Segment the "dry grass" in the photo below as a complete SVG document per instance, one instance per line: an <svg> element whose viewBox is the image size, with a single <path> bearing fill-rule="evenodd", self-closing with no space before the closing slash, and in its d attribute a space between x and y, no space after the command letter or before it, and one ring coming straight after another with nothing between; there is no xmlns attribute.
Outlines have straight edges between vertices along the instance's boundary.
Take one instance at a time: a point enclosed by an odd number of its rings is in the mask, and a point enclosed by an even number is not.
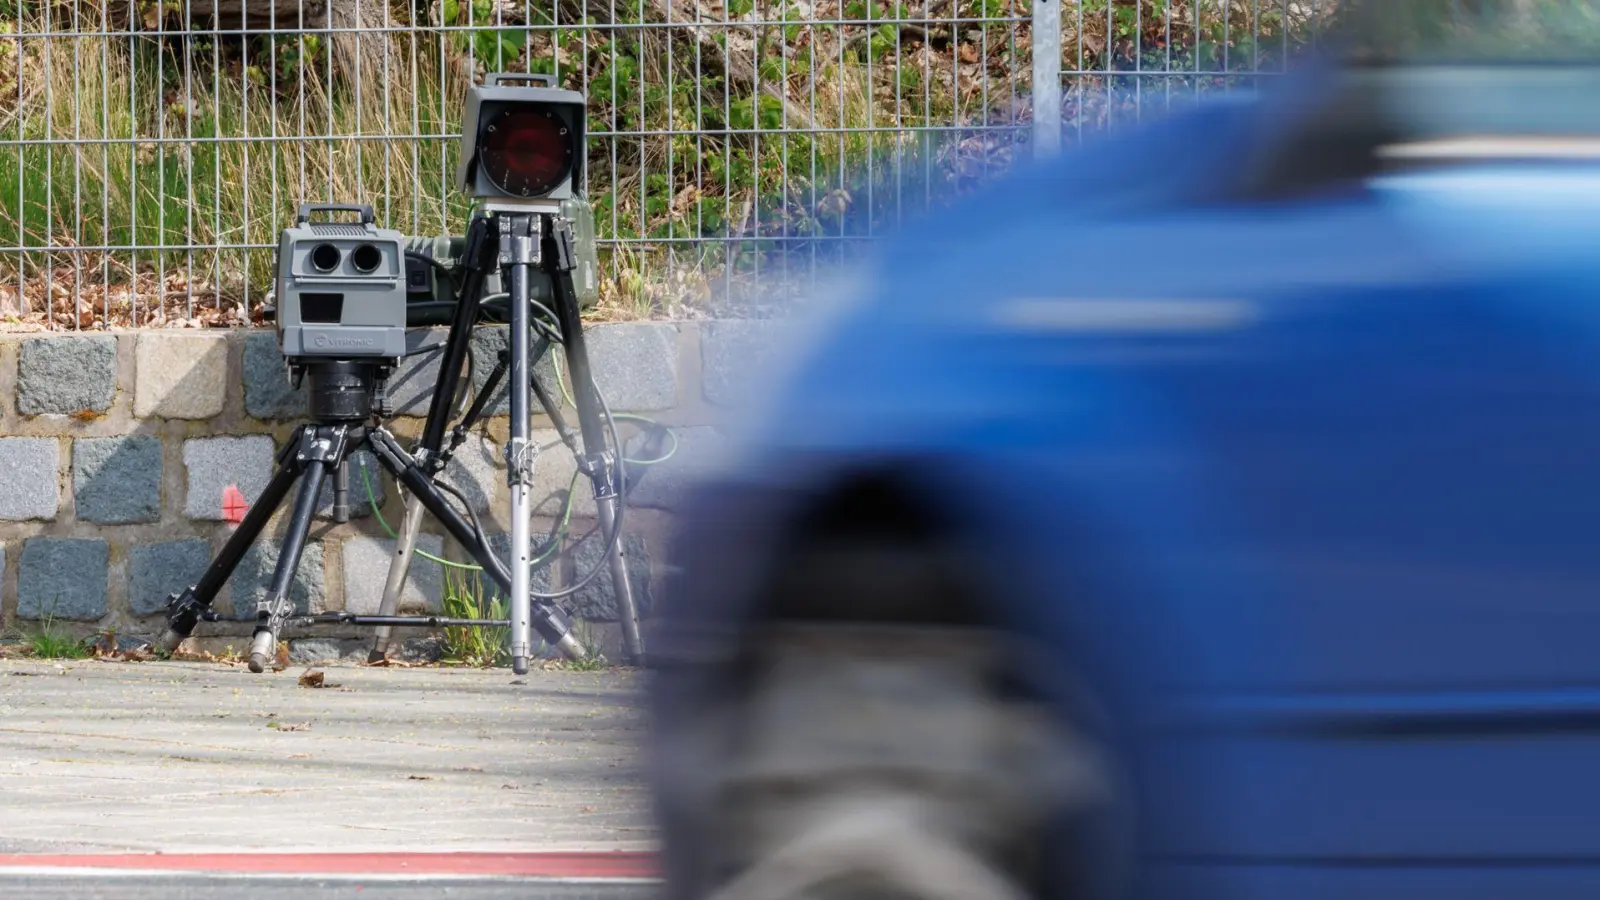
<svg viewBox="0 0 1600 900"><path fill-rule="evenodd" d="M145 5L134 34L105 38L82 33L120 28L114 14L83 0L42 8L33 0L0 1L0 28L28 37L0 41L0 249L0 328L227 327L257 311L270 278L271 246L299 201L328 199L371 203L381 219L413 235L461 229L469 205L451 189L460 96L486 69L554 71L590 99L589 180L607 277L595 316L606 319L702 316L757 297L770 306L790 302L817 269L841 258L843 238L874 232L1005 169L1031 116L1031 49L1027 0L725 0L663 0L562 10L563 23L585 12L590 27L537 30L457 32L435 30L447 12L466 22L463 4L445 0L418 14L394 6L393 22L416 28L388 35L361 83L337 67L332 46L311 35L214 40ZM1261 17L1252 3L1203 0L1198 22L1189 2L1082 0L1083 18L1068 16L1063 69L1101 72L1068 85L1068 122L1103 128L1117 110L1089 102L1129 61L1242 50L1308 27L1295 16ZM509 2L498 9L515 23L524 7ZM737 23L735 28L684 25L695 21Z"/></svg>

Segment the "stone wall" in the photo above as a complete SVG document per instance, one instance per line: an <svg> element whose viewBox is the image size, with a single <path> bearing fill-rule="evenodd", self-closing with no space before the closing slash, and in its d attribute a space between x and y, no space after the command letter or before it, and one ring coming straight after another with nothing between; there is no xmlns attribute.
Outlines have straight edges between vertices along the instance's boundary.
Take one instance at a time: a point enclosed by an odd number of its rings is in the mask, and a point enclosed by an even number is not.
<svg viewBox="0 0 1600 900"><path fill-rule="evenodd" d="M80 635L100 631L149 636L158 632L167 595L197 579L234 527L225 520L224 493L233 486L252 504L273 474L275 451L305 414L304 394L290 388L272 331L136 331L101 335L0 335L0 619L9 634L48 618ZM615 412L643 416L670 427L680 442L674 458L644 471L631 495L624 529L639 600L647 613L659 591L664 541L683 483L716 454L721 438L715 427L741 382L732 367L749 342L748 324L711 322L603 324L588 331L596 378ZM351 522L331 521L331 492L326 488L293 596L301 609L376 612L393 544L382 522L397 530L403 508L388 478L364 450L351 465ZM471 502L504 553L507 523L502 445L508 434L504 388L490 418L461 447L446 476ZM263 541L252 549L216 602L225 621L200 625L201 646L222 641L239 645L252 627L244 621L269 580L288 510L286 503ZM390 384L397 415L390 427L407 443L420 429L439 364L438 348L411 358ZM535 426L542 452L535 467L540 534L549 530L561 511L575 465L543 416ZM593 498L580 478L563 559L540 580L558 586L593 567L599 556ZM609 573L569 600L572 611L594 624L585 631L604 647L616 641ZM413 610L438 607L443 591L443 566L418 558L403 600ZM474 336L473 379L481 385L505 339L504 329L485 329ZM419 548L448 559L466 558L430 519ZM316 635L356 652L358 631L317 630ZM413 347L443 340L442 332L414 332ZM373 515L362 472L368 472L381 518ZM550 386L549 359L540 365Z"/></svg>

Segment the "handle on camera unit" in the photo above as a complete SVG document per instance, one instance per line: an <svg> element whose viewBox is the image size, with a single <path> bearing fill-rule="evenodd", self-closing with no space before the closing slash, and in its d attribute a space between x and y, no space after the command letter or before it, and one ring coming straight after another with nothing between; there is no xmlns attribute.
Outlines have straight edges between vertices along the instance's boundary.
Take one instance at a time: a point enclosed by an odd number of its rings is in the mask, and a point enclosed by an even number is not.
<svg viewBox="0 0 1600 900"><path fill-rule="evenodd" d="M304 225L309 222L312 214L322 212L345 212L356 213L360 215L360 224L367 225L376 223L372 205L362 204L324 203L303 203L298 206L297 219L297 225Z"/></svg>
<svg viewBox="0 0 1600 900"><path fill-rule="evenodd" d="M494 73L487 76L487 86L496 86L504 83L521 82L530 82L539 83L548 88L558 87L555 75L536 73Z"/></svg>

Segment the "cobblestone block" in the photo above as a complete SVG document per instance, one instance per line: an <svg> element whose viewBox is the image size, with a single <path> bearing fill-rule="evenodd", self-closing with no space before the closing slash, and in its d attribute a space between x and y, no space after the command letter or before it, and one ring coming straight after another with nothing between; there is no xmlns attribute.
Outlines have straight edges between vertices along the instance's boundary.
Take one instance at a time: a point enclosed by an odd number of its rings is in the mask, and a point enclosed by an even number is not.
<svg viewBox="0 0 1600 900"><path fill-rule="evenodd" d="M404 359L390 378L387 385L389 399L395 415L421 417L427 414L439 375L446 331L442 329L414 330L407 334L407 349L414 350L426 344L438 344L435 349Z"/></svg>
<svg viewBox="0 0 1600 900"><path fill-rule="evenodd" d="M569 609L580 618L599 621L615 621L619 619L613 578L605 554L604 535L597 531L584 539L573 549L569 569L570 584L584 577L598 565L602 568L594 580L568 598ZM645 540L640 536L624 532L622 539L624 555L638 613L641 619L649 614L653 605L651 585L651 563Z"/></svg>
<svg viewBox="0 0 1600 900"><path fill-rule="evenodd" d="M23 619L40 620L49 618L78 621L93 621L105 616L107 609L109 547L105 539L33 538L25 541L20 560L18 587L18 615Z"/></svg>
<svg viewBox="0 0 1600 900"><path fill-rule="evenodd" d="M674 325L653 323L627 323L592 327L585 331L594 378L613 412L644 412L671 409L678 404L677 329Z"/></svg>
<svg viewBox="0 0 1600 900"><path fill-rule="evenodd" d="M352 520L372 516L372 505L366 489L369 484L380 510L386 499L386 474L371 451L363 449L351 454L348 461L350 515ZM332 520L333 487L331 478L325 479L319 494L317 515L322 518ZM367 477L363 481L363 471Z"/></svg>
<svg viewBox="0 0 1600 900"><path fill-rule="evenodd" d="M253 332L245 337L242 360L242 375L245 409L248 415L261 420L291 420L303 418L308 414L308 402L304 384L298 390L291 386L275 332Z"/></svg>
<svg viewBox="0 0 1600 900"><path fill-rule="evenodd" d="M244 621L254 617L256 605L267 593L281 549L281 542L259 541L244 554L231 580L233 618ZM291 586L290 595L298 614L316 614L326 611L326 593L323 545L317 541L308 541Z"/></svg>
<svg viewBox="0 0 1600 900"><path fill-rule="evenodd" d="M397 650L391 649L390 656L404 662L421 663L433 663L443 658L446 649L441 638L435 637L408 638L402 642Z"/></svg>
<svg viewBox="0 0 1600 900"><path fill-rule="evenodd" d="M294 665L308 665L338 661L344 656L340 641L320 638L295 639L289 642L289 662Z"/></svg>
<svg viewBox="0 0 1600 900"><path fill-rule="evenodd" d="M396 540L354 536L342 544L343 559L344 611L365 615L378 615L391 563L395 556L397 544ZM400 597L399 607L402 613L440 610L443 592L442 565L414 553ZM436 556L443 556L443 540L439 535L421 534L415 549Z"/></svg>
<svg viewBox="0 0 1600 900"><path fill-rule="evenodd" d="M56 438L0 438L0 520L18 521L33 520L53 521L58 514L60 502L60 444Z"/></svg>
<svg viewBox="0 0 1600 900"><path fill-rule="evenodd" d="M738 406L748 401L750 387L760 380L752 375L771 358L777 336L778 325L761 320L725 320L703 323L700 333L703 395L708 402L725 408Z"/></svg>
<svg viewBox="0 0 1600 900"><path fill-rule="evenodd" d="M638 460L658 459L670 451L671 455L659 463L652 465L630 464L627 468L630 484L627 498L629 506L674 510L695 482L716 469L725 457L728 442L716 429L709 427L671 428L671 436L650 432L642 433L626 443L628 458Z"/></svg>
<svg viewBox="0 0 1600 900"><path fill-rule="evenodd" d="M558 433L552 429L540 429L532 434L540 451L535 464L531 496L535 515L553 518L561 516L570 486L573 490L573 517L594 519L597 513L591 482L580 475L574 485L573 476L577 469L576 460L572 452L560 440Z"/></svg>
<svg viewBox="0 0 1600 900"><path fill-rule="evenodd" d="M201 539L181 540L134 546L129 553L128 579L130 609L135 616L150 616L164 611L169 596L197 583L211 562L212 550L209 542Z"/></svg>
<svg viewBox="0 0 1600 900"><path fill-rule="evenodd" d="M500 495L505 480L504 461L500 445L477 434L469 437L457 450L442 475L441 480L461 493L476 512L483 513L490 511Z"/></svg>
<svg viewBox="0 0 1600 900"><path fill-rule="evenodd" d="M70 415L85 412L105 412L113 404L116 388L116 338L108 336L30 338L22 343L18 359L17 410L24 415L33 416L47 414Z"/></svg>
<svg viewBox="0 0 1600 900"><path fill-rule="evenodd" d="M177 332L146 332L139 335L136 348L135 415L140 418L157 417L173 419L207 419L222 413L227 389L227 335Z"/></svg>
<svg viewBox="0 0 1600 900"><path fill-rule="evenodd" d="M471 372L475 392L483 389L498 360L498 352L508 347L509 329L506 325L474 329L472 341ZM555 374L555 365L560 349L552 347L535 363L535 375L554 397L558 397L561 391ZM509 414L509 395L508 380L503 378L487 410L486 415L504 416ZM540 409L537 399L530 394L530 402L536 411Z"/></svg>
<svg viewBox="0 0 1600 900"><path fill-rule="evenodd" d="M184 443L183 454L187 480L184 514L188 518L209 521L222 521L224 517L222 500L225 489L230 485L236 486L249 504L254 504L272 477L275 461L275 446L271 437L264 435L249 435L190 439Z"/></svg>
<svg viewBox="0 0 1600 900"><path fill-rule="evenodd" d="M121 436L105 438L78 438L73 444L73 478L76 515L79 520L101 524L127 524L159 521L161 509L162 447L160 439L152 436Z"/></svg>

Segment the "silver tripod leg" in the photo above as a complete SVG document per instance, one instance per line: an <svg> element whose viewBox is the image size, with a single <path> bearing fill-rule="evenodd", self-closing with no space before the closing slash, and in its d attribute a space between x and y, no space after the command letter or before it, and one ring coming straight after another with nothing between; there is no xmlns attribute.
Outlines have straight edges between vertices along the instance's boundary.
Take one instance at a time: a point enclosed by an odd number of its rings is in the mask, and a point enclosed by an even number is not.
<svg viewBox="0 0 1600 900"><path fill-rule="evenodd" d="M500 215L502 248L509 246L509 256L502 251L502 264L509 263L510 320L509 339L510 439L506 448L508 485L510 492L511 545L509 553L511 650L513 672L519 675L527 673L532 652L531 555L531 491L533 448L531 443L530 370L529 366L531 317L528 276L537 256L529 216Z"/></svg>
<svg viewBox="0 0 1600 900"><path fill-rule="evenodd" d="M623 551L621 536L612 544L608 555L623 640L623 649L630 664L639 665L643 664L643 648L640 634L637 608ZM618 499L616 495L596 500L602 535L610 535L615 527Z"/></svg>
<svg viewBox="0 0 1600 900"><path fill-rule="evenodd" d="M397 614L399 597L408 573L425 509L415 496L406 494L406 511L393 556L379 610L380 616L393 616ZM380 626L376 629L374 643L369 655L369 663L376 663L386 658L390 646L392 626Z"/></svg>

